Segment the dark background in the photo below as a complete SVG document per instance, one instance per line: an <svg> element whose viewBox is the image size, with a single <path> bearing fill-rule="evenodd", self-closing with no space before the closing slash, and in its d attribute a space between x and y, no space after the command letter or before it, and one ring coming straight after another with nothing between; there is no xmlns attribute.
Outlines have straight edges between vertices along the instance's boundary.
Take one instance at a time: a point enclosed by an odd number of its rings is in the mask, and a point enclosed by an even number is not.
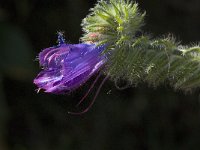
<svg viewBox="0 0 200 150"><path fill-rule="evenodd" d="M41 49L52 46L56 44L56 32L60 30L65 32L67 42L72 43L79 43L79 39L82 33L80 25L81 21L88 13L89 8L93 7L96 1L91 0L0 0L0 150L112 150L196 150L200 149L200 101L198 89L191 94L185 94L179 91L175 92L169 87L163 85L155 89L150 88L146 85L131 88L121 91L117 89L111 81L107 81L100 93L95 104L89 112L80 116L67 115L68 110L78 111L74 106L86 92L93 80L92 79L79 89L68 95L53 95L40 92L38 95L35 90L36 88L32 82L34 78L40 70L38 63L35 59ZM147 11L146 24L144 31L151 34L154 37L160 37L169 33L173 33L182 44L197 43L200 39L200 0L149 0L151 1L138 0L140 8ZM91 100L98 86L93 89L92 94L90 94L81 108L85 108Z"/></svg>

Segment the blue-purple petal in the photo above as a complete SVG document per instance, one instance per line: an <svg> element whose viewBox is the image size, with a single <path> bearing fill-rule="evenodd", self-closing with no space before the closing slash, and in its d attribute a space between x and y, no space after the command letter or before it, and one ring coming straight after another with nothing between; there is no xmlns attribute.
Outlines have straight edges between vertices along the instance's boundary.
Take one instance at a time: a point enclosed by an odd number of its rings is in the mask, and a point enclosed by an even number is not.
<svg viewBox="0 0 200 150"><path fill-rule="evenodd" d="M34 83L39 87L37 88L44 89L46 93L47 92L54 93L63 93L71 91L79 87L84 83L102 67L106 61L106 57L100 53L104 50L104 46L98 47L94 44L62 44L62 45L45 49L39 54L39 60L40 64L44 69L38 75L34 81Z"/></svg>

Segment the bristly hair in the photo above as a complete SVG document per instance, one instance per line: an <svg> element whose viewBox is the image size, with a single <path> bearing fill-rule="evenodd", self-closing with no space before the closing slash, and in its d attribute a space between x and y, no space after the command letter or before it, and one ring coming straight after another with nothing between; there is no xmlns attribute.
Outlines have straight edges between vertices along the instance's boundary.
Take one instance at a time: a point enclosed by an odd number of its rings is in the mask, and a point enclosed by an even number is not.
<svg viewBox="0 0 200 150"><path fill-rule="evenodd" d="M107 43L107 48L101 53L107 53L108 59L104 72L107 75L114 81L125 80L135 85L142 82L147 82L150 86L156 87L161 84L166 83L172 86L175 90L192 91L198 87L200 87L200 49L199 45L187 46L182 46L180 42L176 42L174 36L169 36L161 38L153 39L144 34L138 36L138 33L142 33L141 27L144 25L145 12L141 13L136 2L134 2L127 0L99 0L95 7L91 9L91 13L82 21L82 26L85 33L81 39L84 42L90 42L99 44L99 45Z"/></svg>

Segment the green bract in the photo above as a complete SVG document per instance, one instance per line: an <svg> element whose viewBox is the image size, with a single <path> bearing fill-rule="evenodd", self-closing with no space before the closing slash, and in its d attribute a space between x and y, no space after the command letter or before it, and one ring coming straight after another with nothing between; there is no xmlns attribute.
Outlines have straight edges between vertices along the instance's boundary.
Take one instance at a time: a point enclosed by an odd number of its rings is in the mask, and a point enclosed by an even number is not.
<svg viewBox="0 0 200 150"><path fill-rule="evenodd" d="M108 54L108 61L104 70L105 74L111 76L109 77L117 83L119 79L135 85L142 82L146 82L155 87L163 83L169 84L176 89L180 89L186 91L190 91L200 86L200 49L199 45L190 46L183 46L176 42L172 36L169 36L164 38L152 39L147 35L140 35L137 33L142 33L141 28L144 24L144 19L145 13L141 13L138 8L138 4L127 0L109 0L111 1L100 0L95 7L91 9L91 13L83 20L82 25L85 35L81 38L83 42L88 42L100 44L107 44L107 49L103 52Z"/></svg>
<svg viewBox="0 0 200 150"><path fill-rule="evenodd" d="M138 9L138 5L135 3L127 1L117 0L111 0L108 2L101 0L95 7L91 9L91 14L89 14L89 16L84 19L82 23L83 29L86 33L82 39L84 42L88 41L104 43L118 44L118 45L123 43L130 44L133 42L133 38L136 33L136 32L140 31L140 28L143 24L145 13L141 14ZM96 33L96 39L95 37L90 35L95 35Z"/></svg>

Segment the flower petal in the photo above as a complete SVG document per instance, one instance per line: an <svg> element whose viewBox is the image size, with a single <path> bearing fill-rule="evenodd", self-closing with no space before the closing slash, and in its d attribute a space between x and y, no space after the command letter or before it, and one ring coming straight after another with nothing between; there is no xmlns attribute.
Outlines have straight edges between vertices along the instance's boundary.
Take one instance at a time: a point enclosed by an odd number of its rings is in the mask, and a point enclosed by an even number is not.
<svg viewBox="0 0 200 150"><path fill-rule="evenodd" d="M87 81L92 75L98 71L105 62L107 58L103 55L100 54L104 50L104 46L98 47L96 45L92 44L62 44L62 45L45 49L39 54L39 57L40 65L44 67L44 70L40 72L34 81L35 84L40 88L45 90L45 92L58 93L63 93L71 91L77 88Z"/></svg>

